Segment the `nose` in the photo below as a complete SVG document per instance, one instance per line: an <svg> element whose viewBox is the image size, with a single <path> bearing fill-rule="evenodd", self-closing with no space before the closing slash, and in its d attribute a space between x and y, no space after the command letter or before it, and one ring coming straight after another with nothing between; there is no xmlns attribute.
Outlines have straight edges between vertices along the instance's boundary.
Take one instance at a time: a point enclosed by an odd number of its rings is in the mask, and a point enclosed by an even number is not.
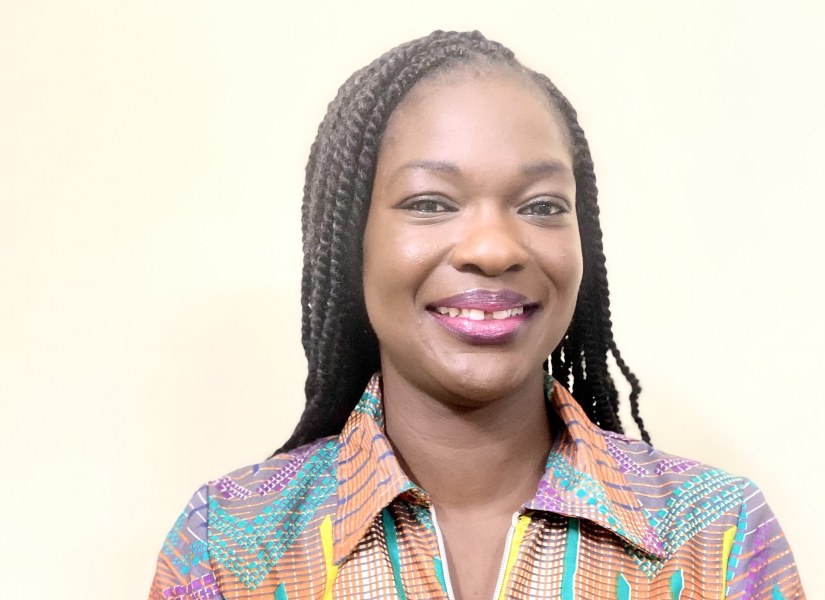
<svg viewBox="0 0 825 600"><path fill-rule="evenodd" d="M490 277L496 277L508 272L520 271L525 267L528 257L527 249L519 234L519 229L516 216L509 214L507 209L498 208L495 210L483 211L479 214L468 214L464 216L458 239L452 251L451 265L459 271L473 272Z"/></svg>

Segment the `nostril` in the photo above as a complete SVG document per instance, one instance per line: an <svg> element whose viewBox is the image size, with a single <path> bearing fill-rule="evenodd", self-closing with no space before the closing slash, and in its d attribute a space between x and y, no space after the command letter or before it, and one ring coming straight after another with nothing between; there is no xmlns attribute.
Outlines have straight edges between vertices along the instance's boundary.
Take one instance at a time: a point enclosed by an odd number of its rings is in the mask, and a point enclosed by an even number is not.
<svg viewBox="0 0 825 600"><path fill-rule="evenodd" d="M469 263L467 264L456 266L459 271L471 274L478 275L486 276L487 274L482 268L475 264Z"/></svg>
<svg viewBox="0 0 825 600"><path fill-rule="evenodd" d="M520 236L521 232L515 224L497 214L470 223L469 219L452 249L451 261L454 267L459 270L489 277L498 276L507 272L517 272L524 268L528 259L528 252Z"/></svg>
<svg viewBox="0 0 825 600"><path fill-rule="evenodd" d="M455 249L451 261L454 267L460 271L487 276L497 276L507 272L519 272L525 268L527 260L527 253L519 246L498 245L485 247L464 245Z"/></svg>

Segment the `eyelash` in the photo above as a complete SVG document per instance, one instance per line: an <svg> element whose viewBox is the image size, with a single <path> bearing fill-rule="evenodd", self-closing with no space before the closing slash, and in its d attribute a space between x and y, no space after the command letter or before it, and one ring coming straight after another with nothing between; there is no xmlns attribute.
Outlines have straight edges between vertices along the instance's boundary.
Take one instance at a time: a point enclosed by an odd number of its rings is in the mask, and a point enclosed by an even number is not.
<svg viewBox="0 0 825 600"><path fill-rule="evenodd" d="M559 199L552 199L542 198L532 200L518 210L519 215L520 214L542 217L550 217L570 212L565 202ZM531 212L531 209L534 209L538 207L548 207L552 211L546 214L542 213Z"/></svg>
<svg viewBox="0 0 825 600"><path fill-rule="evenodd" d="M456 207L445 199L437 197L416 197L408 200L401 204L398 208L414 212L426 214L453 212L457 211ZM427 209L422 206L427 204Z"/></svg>
<svg viewBox="0 0 825 600"><path fill-rule="evenodd" d="M566 202L559 199L544 197L540 197L530 201L518 209L518 214L542 218L548 218L570 212ZM409 199L401 204L398 208L420 214L435 214L455 212L459 209L451 202L445 198L437 197L417 197ZM535 208L541 209L546 207L550 212L535 212Z"/></svg>

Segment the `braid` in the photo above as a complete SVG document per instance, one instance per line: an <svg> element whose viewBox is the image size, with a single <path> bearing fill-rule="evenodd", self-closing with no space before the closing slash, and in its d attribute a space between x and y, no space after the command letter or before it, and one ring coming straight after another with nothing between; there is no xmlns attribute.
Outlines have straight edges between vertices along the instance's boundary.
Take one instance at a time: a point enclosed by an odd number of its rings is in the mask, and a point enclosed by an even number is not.
<svg viewBox="0 0 825 600"><path fill-rule="evenodd" d="M380 368L378 342L368 320L363 295L362 270L362 243L381 137L393 111L417 82L475 64L481 69L506 69L525 75L545 91L562 116L570 133L577 190L576 200L584 260L584 274L575 313L568 333L548 360L554 378L571 390L592 420L604 428L621 433L616 389L607 369L607 356L610 352L633 389L630 408L645 440L649 440L638 412L639 383L622 358L612 338L605 264L598 216L597 193L589 149L572 107L547 77L522 68L510 50L478 33L437 32L399 46L352 75L340 88L318 130L307 165L302 208L302 238L304 257L301 291L302 321L302 343L308 363L305 409L293 434L278 452L289 450L316 439L339 433L371 375Z"/></svg>
<svg viewBox="0 0 825 600"><path fill-rule="evenodd" d="M630 404L633 417L643 439L650 443L650 438L639 413L638 397L641 391L639 381L624 361L613 338L606 265L603 247L593 163L584 133L578 123L575 110L547 76L532 72L533 79L546 91L562 114L570 133L577 190L576 200L584 264L584 274L575 311L567 341L572 337L582 340L582 351L576 353L572 369L574 380L573 394L593 422L608 430L619 432L623 431L618 412L618 393L607 367L607 354L612 353L621 372L631 386ZM564 383L568 380L567 359L563 362L556 358L550 361L559 367L560 372L552 371L555 378ZM564 341L553 354L567 353Z"/></svg>

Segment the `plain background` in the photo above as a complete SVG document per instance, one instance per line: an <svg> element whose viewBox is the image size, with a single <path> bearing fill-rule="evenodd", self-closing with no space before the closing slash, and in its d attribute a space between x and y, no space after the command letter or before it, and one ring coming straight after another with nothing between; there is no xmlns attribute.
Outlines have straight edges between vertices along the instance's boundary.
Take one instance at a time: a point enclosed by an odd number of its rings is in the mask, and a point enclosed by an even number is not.
<svg viewBox="0 0 825 600"><path fill-rule="evenodd" d="M823 77L825 19L821 3L708 1L678 2L339 2L89 1L1 0L0 7L0 457L2 461L0 569L4 598L145 598L163 538L197 486L235 468L262 460L287 438L301 410L305 365L299 340L300 206L304 162L327 103L349 74L396 44L438 29L477 29L511 47L527 65L549 74L577 108L597 165L617 341L644 385L642 412L658 447L752 477L764 490L792 543L809 597L825 597L823 581L822 436L825 341L822 226L825 219Z"/></svg>

